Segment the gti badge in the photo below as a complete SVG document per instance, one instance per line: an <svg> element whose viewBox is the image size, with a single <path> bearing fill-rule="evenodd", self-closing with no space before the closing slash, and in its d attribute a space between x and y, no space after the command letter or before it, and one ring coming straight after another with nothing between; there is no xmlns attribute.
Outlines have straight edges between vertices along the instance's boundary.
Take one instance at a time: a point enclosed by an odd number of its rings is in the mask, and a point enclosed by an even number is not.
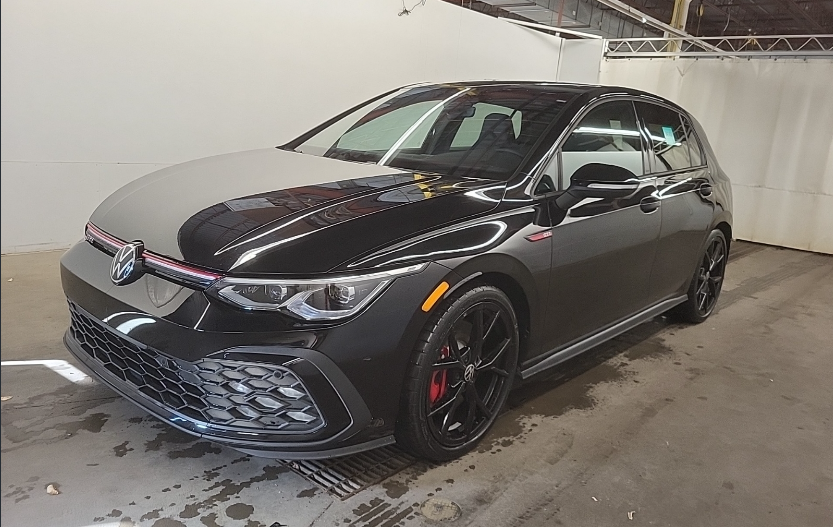
<svg viewBox="0 0 833 527"><path fill-rule="evenodd" d="M125 245L116 252L111 265L110 274L112 282L117 285L126 285L135 281L142 275L143 271L141 258L144 248L142 242L133 242Z"/></svg>

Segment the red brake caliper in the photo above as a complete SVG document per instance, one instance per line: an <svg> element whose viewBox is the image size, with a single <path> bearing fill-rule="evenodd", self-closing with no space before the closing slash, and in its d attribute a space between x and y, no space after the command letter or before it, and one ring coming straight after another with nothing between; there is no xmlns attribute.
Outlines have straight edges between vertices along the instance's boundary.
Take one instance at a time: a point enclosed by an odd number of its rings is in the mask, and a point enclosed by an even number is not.
<svg viewBox="0 0 833 527"><path fill-rule="evenodd" d="M447 370L433 372L429 389L429 403L432 406L442 399L447 390ZM440 359L444 359L449 357L449 350L448 346L444 346L441 350L440 355Z"/></svg>

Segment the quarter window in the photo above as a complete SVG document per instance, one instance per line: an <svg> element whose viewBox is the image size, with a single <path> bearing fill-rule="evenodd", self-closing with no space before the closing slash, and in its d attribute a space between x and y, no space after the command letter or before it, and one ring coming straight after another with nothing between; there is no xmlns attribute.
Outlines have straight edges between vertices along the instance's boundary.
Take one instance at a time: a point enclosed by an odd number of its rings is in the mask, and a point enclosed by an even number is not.
<svg viewBox="0 0 833 527"><path fill-rule="evenodd" d="M682 116L682 119L686 133L690 153L691 163L692 167L701 166L705 164L702 153L700 144L695 132L689 121L686 117Z"/></svg>
<svg viewBox="0 0 833 527"><path fill-rule="evenodd" d="M629 170L638 176L643 174L643 160L640 136L637 125L632 101L615 101L603 104L591 110L581 121L568 138L561 150L562 162L562 188L568 187L572 176L579 168L590 163L599 163L619 166Z"/></svg>
<svg viewBox="0 0 833 527"><path fill-rule="evenodd" d="M657 173L690 168L692 163L689 147L689 137L679 113L668 108L648 103L637 103L637 108L649 139L650 147L648 151L653 173Z"/></svg>

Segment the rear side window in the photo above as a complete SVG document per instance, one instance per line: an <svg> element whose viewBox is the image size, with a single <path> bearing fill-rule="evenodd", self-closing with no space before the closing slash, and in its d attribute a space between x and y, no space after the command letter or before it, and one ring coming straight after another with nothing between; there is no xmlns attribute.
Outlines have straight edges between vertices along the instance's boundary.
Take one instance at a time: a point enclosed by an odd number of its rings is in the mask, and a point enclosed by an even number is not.
<svg viewBox="0 0 833 527"><path fill-rule="evenodd" d="M648 152L652 168L652 172L656 173L689 168L693 166L689 148L689 136L679 113L671 109L648 103L638 102L636 107L649 139L649 147ZM698 161L694 166L701 165Z"/></svg>
<svg viewBox="0 0 833 527"><path fill-rule="evenodd" d="M638 130L632 102L627 100L604 103L590 110L573 131L564 144L561 151L562 161L562 188L569 187L571 176L581 167L590 163L599 163L619 166L629 170L638 176L643 175L643 161L640 135Z"/></svg>

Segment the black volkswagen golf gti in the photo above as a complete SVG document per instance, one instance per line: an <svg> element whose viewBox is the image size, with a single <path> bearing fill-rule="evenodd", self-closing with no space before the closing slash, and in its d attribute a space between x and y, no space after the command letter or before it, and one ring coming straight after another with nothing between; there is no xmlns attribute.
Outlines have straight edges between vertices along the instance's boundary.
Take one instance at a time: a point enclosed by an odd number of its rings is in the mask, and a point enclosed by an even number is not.
<svg viewBox="0 0 833 527"><path fill-rule="evenodd" d="M285 145L204 159L166 168L132 182L106 199L91 216L85 237L61 259L62 281L72 315L65 346L99 379L152 414L189 433L257 455L287 459L337 456L394 443L423 458L446 461L470 450L495 422L512 384L558 364L657 315L669 312L690 323L704 321L714 310L720 291L731 238L731 190L699 123L681 108L654 95L623 88L545 83L480 82L410 86L391 91L351 109Z"/></svg>

